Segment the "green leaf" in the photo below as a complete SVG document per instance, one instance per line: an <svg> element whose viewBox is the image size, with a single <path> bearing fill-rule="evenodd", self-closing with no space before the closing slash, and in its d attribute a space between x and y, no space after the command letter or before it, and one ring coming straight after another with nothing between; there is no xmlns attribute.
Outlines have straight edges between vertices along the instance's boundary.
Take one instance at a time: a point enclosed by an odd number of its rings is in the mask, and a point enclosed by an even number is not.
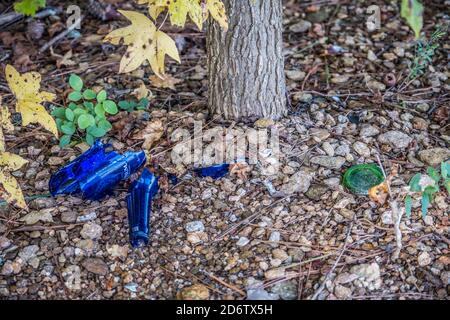
<svg viewBox="0 0 450 320"><path fill-rule="evenodd" d="M81 100L82 96L82 94L78 91L74 91L69 94L68 99L71 101L77 102L77 101Z"/></svg>
<svg viewBox="0 0 450 320"><path fill-rule="evenodd" d="M97 95L97 100L98 102L102 102L106 100L107 96L107 94L105 90L101 90Z"/></svg>
<svg viewBox="0 0 450 320"><path fill-rule="evenodd" d="M26 15L34 16L36 13L38 9L43 8L46 6L46 0L23 0L14 4L14 10L19 13Z"/></svg>
<svg viewBox="0 0 450 320"><path fill-rule="evenodd" d="M78 106L76 103L72 102L70 102L68 106L68 109L69 107L72 111L76 109Z"/></svg>
<svg viewBox="0 0 450 320"><path fill-rule="evenodd" d="M93 116L89 114L83 114L79 116L78 121L78 127L81 129L85 129L91 126L95 125L95 120Z"/></svg>
<svg viewBox="0 0 450 320"><path fill-rule="evenodd" d="M103 102L103 107L106 112L113 115L118 113L118 109L116 104L115 102L110 100L107 100Z"/></svg>
<svg viewBox="0 0 450 320"><path fill-rule="evenodd" d="M96 98L96 93L92 90L90 89L86 89L83 93L83 95L84 99L91 100Z"/></svg>
<svg viewBox="0 0 450 320"><path fill-rule="evenodd" d="M138 109L147 109L147 108L149 104L149 100L147 98L143 98L139 101L139 105Z"/></svg>
<svg viewBox="0 0 450 320"><path fill-rule="evenodd" d="M445 178L449 177L450 171L450 162L442 162L441 165L441 174L442 178L447 179Z"/></svg>
<svg viewBox="0 0 450 320"><path fill-rule="evenodd" d="M59 119L66 119L65 112L66 109L61 107L57 107L59 108L55 108L51 113L52 116Z"/></svg>
<svg viewBox="0 0 450 320"><path fill-rule="evenodd" d="M63 147L69 144L71 140L72 135L63 135L60 139L60 144L59 142L60 147Z"/></svg>
<svg viewBox="0 0 450 320"><path fill-rule="evenodd" d="M83 81L79 76L75 74L71 74L69 78L69 83L72 88L76 91L80 92L82 90L83 86Z"/></svg>
<svg viewBox="0 0 450 320"><path fill-rule="evenodd" d="M88 113L87 112L87 111L81 108L76 108L74 111L74 113L75 117L79 117L80 115Z"/></svg>
<svg viewBox="0 0 450 320"><path fill-rule="evenodd" d="M437 183L439 182L440 178L438 171L432 167L428 167L427 170L427 174Z"/></svg>
<svg viewBox="0 0 450 320"><path fill-rule="evenodd" d="M89 111L93 111L94 109L94 103L87 101L86 100L83 104Z"/></svg>
<svg viewBox="0 0 450 320"><path fill-rule="evenodd" d="M427 192L422 194L422 199L421 203L422 207L422 214L423 218L426 217L430 201L430 197Z"/></svg>
<svg viewBox="0 0 450 320"><path fill-rule="evenodd" d="M419 184L421 178L421 174L419 173L418 173L412 177L409 184L410 188L412 192L420 192L421 190L421 188Z"/></svg>
<svg viewBox="0 0 450 320"><path fill-rule="evenodd" d="M408 218L411 216L412 206L412 197L409 195L407 195L405 199L405 211Z"/></svg>
<svg viewBox="0 0 450 320"><path fill-rule="evenodd" d="M102 137L106 134L106 130L103 129L96 126L92 126L87 129L88 134L92 135L94 137L98 138Z"/></svg>
<svg viewBox="0 0 450 320"><path fill-rule="evenodd" d="M64 121L62 119L58 118L56 119L55 120L56 124L59 131L63 131L61 129L61 127Z"/></svg>
<svg viewBox="0 0 450 320"><path fill-rule="evenodd" d="M109 121L105 120L99 120L98 124L96 125L100 128L104 129L105 131L109 131L112 127L111 123Z"/></svg>
<svg viewBox="0 0 450 320"><path fill-rule="evenodd" d="M95 139L92 135L88 134L86 136L86 141L89 145L93 145L95 141Z"/></svg>
<svg viewBox="0 0 450 320"><path fill-rule="evenodd" d="M66 108L65 111L65 116L67 120L72 121L74 120L74 114L73 110L69 109L71 108Z"/></svg>
<svg viewBox="0 0 450 320"><path fill-rule="evenodd" d="M450 196L450 178L446 178L444 182L444 185L447 190L447 191L449 194Z"/></svg>
<svg viewBox="0 0 450 320"><path fill-rule="evenodd" d="M120 109L126 110L130 109L131 105L129 101L125 100L121 100L123 101L119 101L118 105Z"/></svg>
<svg viewBox="0 0 450 320"><path fill-rule="evenodd" d="M73 135L75 133L76 129L75 124L72 122L66 122L61 126L61 130L64 134L69 135Z"/></svg>
<svg viewBox="0 0 450 320"><path fill-rule="evenodd" d="M105 111L101 103L100 103L95 106L95 114L100 117L103 118L105 118Z"/></svg>
<svg viewBox="0 0 450 320"><path fill-rule="evenodd" d="M423 5L417 0L402 0L401 11L401 17L406 19L408 23L413 30L415 34L416 39L420 39L420 33L423 26Z"/></svg>

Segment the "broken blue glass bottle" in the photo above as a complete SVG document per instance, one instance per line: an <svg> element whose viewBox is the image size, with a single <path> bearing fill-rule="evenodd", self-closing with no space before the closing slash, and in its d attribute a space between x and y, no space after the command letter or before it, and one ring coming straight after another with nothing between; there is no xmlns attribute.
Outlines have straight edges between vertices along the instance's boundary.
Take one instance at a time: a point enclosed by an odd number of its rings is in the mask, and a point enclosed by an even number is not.
<svg viewBox="0 0 450 320"><path fill-rule="evenodd" d="M139 247L148 244L149 238L150 228L149 224L151 215L151 206L153 197L156 195L159 189L158 180L148 169L145 169L139 179L135 181L131 184L127 198L127 202L129 226L129 232L130 242L133 247Z"/></svg>
<svg viewBox="0 0 450 320"><path fill-rule="evenodd" d="M123 154L119 154L114 151L105 151L112 145L104 144L98 139L91 148L71 162L52 175L49 184L50 193L54 196L64 194L76 194L81 193L84 198L92 200L98 200L110 193L119 182L127 179L145 163L146 157L144 152L127 152Z"/></svg>
<svg viewBox="0 0 450 320"><path fill-rule="evenodd" d="M201 168L194 169L194 170L199 176L204 177L211 177L214 179L218 179L223 177L228 174L229 170L229 164L221 164L219 165L214 165L209 167Z"/></svg>

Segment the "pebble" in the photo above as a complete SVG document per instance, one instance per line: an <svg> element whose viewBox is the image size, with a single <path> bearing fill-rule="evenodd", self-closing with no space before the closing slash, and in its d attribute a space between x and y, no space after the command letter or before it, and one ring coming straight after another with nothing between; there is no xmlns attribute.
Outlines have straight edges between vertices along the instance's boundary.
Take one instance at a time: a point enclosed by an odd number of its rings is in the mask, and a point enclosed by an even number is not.
<svg viewBox="0 0 450 320"><path fill-rule="evenodd" d="M328 190L328 189L327 185L321 184L315 184L311 186L306 193L306 196L311 199L316 201L320 200L321 196L325 194Z"/></svg>
<svg viewBox="0 0 450 320"><path fill-rule="evenodd" d="M338 170L339 169L343 166L346 161L346 159L342 157L319 156L318 156L315 156L310 159L311 164L316 164L327 168L334 169Z"/></svg>
<svg viewBox="0 0 450 320"><path fill-rule="evenodd" d="M250 241L247 237L240 237L236 244L237 246L242 247L247 245Z"/></svg>
<svg viewBox="0 0 450 320"><path fill-rule="evenodd" d="M295 81L299 81L304 79L306 75L305 72L298 70L289 70L285 71L287 77L290 79Z"/></svg>
<svg viewBox="0 0 450 320"><path fill-rule="evenodd" d="M201 232L205 230L205 229L204 225L202 221L196 220L198 221L193 221L186 224L185 228L187 232Z"/></svg>
<svg viewBox="0 0 450 320"><path fill-rule="evenodd" d="M370 137L378 135L380 133L379 129L374 126L370 125L365 125L361 128L360 132L360 136L363 137Z"/></svg>
<svg viewBox="0 0 450 320"><path fill-rule="evenodd" d="M385 133L378 136L378 141L383 144L387 144L391 146L392 148L397 149L406 149L412 141L412 138L406 134L400 131L392 130L394 131L389 131Z"/></svg>
<svg viewBox="0 0 450 320"><path fill-rule="evenodd" d="M336 148L335 153L336 155L345 157L346 155L350 154L350 149L349 145L345 144L342 144Z"/></svg>
<svg viewBox="0 0 450 320"><path fill-rule="evenodd" d="M191 286L184 288L179 292L178 291L177 298L179 300L208 300L210 296L209 290L205 285L201 284L196 284Z"/></svg>
<svg viewBox="0 0 450 320"><path fill-rule="evenodd" d="M84 239L97 239L101 237L102 233L103 230L101 226L95 223L90 222L85 224L84 224L82 229L80 233L81 235Z"/></svg>
<svg viewBox="0 0 450 320"><path fill-rule="evenodd" d="M88 271L98 275L104 276L109 273L109 269L107 265L102 259L98 258L87 258L82 262L82 266Z"/></svg>
<svg viewBox="0 0 450 320"><path fill-rule="evenodd" d="M66 211L61 213L61 221L65 223L72 223L76 221L77 219L77 213L73 211Z"/></svg>
<svg viewBox="0 0 450 320"><path fill-rule="evenodd" d="M419 266L423 267L427 266L431 264L432 260L428 252L421 252L423 253L419 254L418 259L417 258Z"/></svg>
<svg viewBox="0 0 450 320"><path fill-rule="evenodd" d="M282 300L296 300L298 296L298 292L297 285L294 281L285 281L276 284L271 288L271 292L278 295Z"/></svg>
<svg viewBox="0 0 450 320"><path fill-rule="evenodd" d="M418 153L418 156L420 160L431 166L436 166L450 158L450 149L444 148L430 148L432 149L423 150Z"/></svg>
<svg viewBox="0 0 450 320"><path fill-rule="evenodd" d="M353 266L350 271L359 278L354 281L359 281L363 286L370 290L376 290L380 288L382 284L382 281L380 275L380 269L377 263L374 262L370 264L362 264Z"/></svg>
<svg viewBox="0 0 450 320"><path fill-rule="evenodd" d="M326 155L333 157L335 153L335 151L331 144L328 142L324 142L322 145L322 149L328 154Z"/></svg>
<svg viewBox="0 0 450 320"><path fill-rule="evenodd" d="M27 262L36 256L37 252L39 251L39 247L36 245L30 245L25 247L24 247L18 254L21 259L25 262Z"/></svg>
<svg viewBox="0 0 450 320"><path fill-rule="evenodd" d="M369 158L370 156L370 148L365 143L358 141L353 144L353 148L357 154L358 153L361 156L365 158Z"/></svg>
<svg viewBox="0 0 450 320"><path fill-rule="evenodd" d="M274 268L276 269L272 269L265 272L265 278L269 280L274 279L281 278L285 276L285 269L283 268Z"/></svg>
<svg viewBox="0 0 450 320"><path fill-rule="evenodd" d="M337 284L334 289L334 293L335 295L338 299L342 299L344 300L350 298L352 294L352 290L351 289L346 287L339 284Z"/></svg>
<svg viewBox="0 0 450 320"><path fill-rule="evenodd" d="M311 22L304 20L300 20L299 22L294 24L289 27L289 30L295 33L303 33L307 31L311 28L312 25Z"/></svg>
<svg viewBox="0 0 450 320"><path fill-rule="evenodd" d="M290 195L296 193L303 193L307 191L309 189L313 176L311 173L304 171L299 171L290 177L288 182L282 185L280 189L280 191L287 195Z"/></svg>

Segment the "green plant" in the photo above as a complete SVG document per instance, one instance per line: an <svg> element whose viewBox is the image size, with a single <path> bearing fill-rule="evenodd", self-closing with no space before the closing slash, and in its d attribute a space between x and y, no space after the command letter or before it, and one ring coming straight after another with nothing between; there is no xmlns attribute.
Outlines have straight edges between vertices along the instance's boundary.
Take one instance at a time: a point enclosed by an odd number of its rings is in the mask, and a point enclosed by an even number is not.
<svg viewBox="0 0 450 320"><path fill-rule="evenodd" d="M432 202L435 194L440 191L440 185L444 186L450 195L450 162L442 162L440 166L440 172L432 167L427 167L427 174L425 175L418 173L412 177L409 183L409 193L406 195L405 202L406 213L408 217L411 215L412 207L412 196L418 193L421 197L421 204L422 216L425 217L428 211L429 204Z"/></svg>
<svg viewBox="0 0 450 320"><path fill-rule="evenodd" d="M431 36L429 40L418 40L415 54L414 59L410 68L410 72L407 79L413 79L425 73L425 70L430 63L431 63L436 50L439 46L438 41L445 36L447 32L447 27L437 26L436 30Z"/></svg>
<svg viewBox="0 0 450 320"><path fill-rule="evenodd" d="M401 9L401 15L408 23L413 30L415 34L416 39L419 39L421 31L423 27L423 15L424 9L422 4L417 0L402 0Z"/></svg>
<svg viewBox="0 0 450 320"><path fill-rule="evenodd" d="M69 79L69 84L73 91L69 93L68 98L70 102L67 107L60 107L56 108L52 111L52 115L56 118L57 129L64 134L60 139L60 146L68 145L74 137L85 141L91 145L94 143L95 138L102 138L112 127L111 123L106 118L107 114L113 115L118 113L118 109L116 104L113 100L108 100L106 91L102 90L97 93L92 90L87 88L83 90L83 81L79 76L72 74Z"/></svg>
<svg viewBox="0 0 450 320"><path fill-rule="evenodd" d="M46 6L46 0L22 0L20 1L15 3L14 6L14 10L19 13L26 15L34 16L36 13L38 9L43 8Z"/></svg>
<svg viewBox="0 0 450 320"><path fill-rule="evenodd" d="M147 109L149 102L150 101L146 98L143 98L138 101L130 100L123 100L119 101L118 105L120 109L130 112L134 110L143 110Z"/></svg>

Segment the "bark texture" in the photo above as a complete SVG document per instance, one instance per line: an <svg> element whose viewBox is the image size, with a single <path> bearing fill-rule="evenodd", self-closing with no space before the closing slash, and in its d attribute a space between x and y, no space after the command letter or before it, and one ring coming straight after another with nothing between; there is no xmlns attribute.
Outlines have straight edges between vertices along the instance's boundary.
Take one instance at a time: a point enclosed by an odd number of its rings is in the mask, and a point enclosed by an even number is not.
<svg viewBox="0 0 450 320"><path fill-rule="evenodd" d="M213 114L218 114L227 119L239 120L252 116L277 119L285 115L287 111L286 102L286 90L284 70L284 59L282 51L282 0L224 0L229 21L229 28L226 32L215 22L210 19L207 36L208 58L209 93L209 106Z"/></svg>

